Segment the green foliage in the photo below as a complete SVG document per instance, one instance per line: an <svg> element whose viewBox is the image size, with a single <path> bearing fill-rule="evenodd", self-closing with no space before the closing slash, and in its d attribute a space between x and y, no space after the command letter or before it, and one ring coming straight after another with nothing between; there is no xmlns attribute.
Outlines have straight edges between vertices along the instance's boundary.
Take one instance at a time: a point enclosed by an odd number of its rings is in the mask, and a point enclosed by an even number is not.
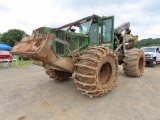
<svg viewBox="0 0 160 120"><path fill-rule="evenodd" d="M14 46L15 43L20 41L22 37L25 32L21 30L15 29L10 29L9 31L2 34L0 38L0 42L11 46Z"/></svg>
<svg viewBox="0 0 160 120"><path fill-rule="evenodd" d="M1 38L2 34L0 32L0 44L1 42Z"/></svg>
<svg viewBox="0 0 160 120"><path fill-rule="evenodd" d="M136 48L146 47L151 46L160 46L160 38L154 38L156 39L149 38L147 39L143 39L137 42L136 43Z"/></svg>
<svg viewBox="0 0 160 120"><path fill-rule="evenodd" d="M17 59L18 61L19 68L20 67L27 67L27 66L32 64L34 62L32 60L28 60L24 61L25 60L19 60L19 56L18 55L14 55L13 58L13 59ZM13 67L17 67L14 63L12 66Z"/></svg>

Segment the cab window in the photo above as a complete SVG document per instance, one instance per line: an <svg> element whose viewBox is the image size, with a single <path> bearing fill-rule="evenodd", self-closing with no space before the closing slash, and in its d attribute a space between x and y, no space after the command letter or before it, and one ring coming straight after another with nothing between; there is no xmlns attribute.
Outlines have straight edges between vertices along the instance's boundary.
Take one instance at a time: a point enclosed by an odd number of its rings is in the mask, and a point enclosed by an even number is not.
<svg viewBox="0 0 160 120"><path fill-rule="evenodd" d="M91 26L90 31L90 35L91 43L97 43L98 33L98 24L97 23L93 23Z"/></svg>
<svg viewBox="0 0 160 120"><path fill-rule="evenodd" d="M112 38L112 25L113 27L112 19L105 19L107 20L103 20L102 34L102 42L111 42Z"/></svg>

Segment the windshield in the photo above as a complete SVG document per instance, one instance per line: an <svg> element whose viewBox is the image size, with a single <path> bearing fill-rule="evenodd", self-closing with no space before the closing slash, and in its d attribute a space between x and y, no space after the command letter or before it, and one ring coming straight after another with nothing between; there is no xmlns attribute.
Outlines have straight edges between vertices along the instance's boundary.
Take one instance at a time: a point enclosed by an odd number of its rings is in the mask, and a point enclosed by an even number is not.
<svg viewBox="0 0 160 120"><path fill-rule="evenodd" d="M85 34L89 33L89 31L91 24L92 20L89 21L84 23L81 23L79 26L79 33Z"/></svg>
<svg viewBox="0 0 160 120"><path fill-rule="evenodd" d="M145 52L155 52L155 48L143 48L141 49Z"/></svg>
<svg viewBox="0 0 160 120"><path fill-rule="evenodd" d="M0 51L0 55L7 54L11 54L7 51Z"/></svg>

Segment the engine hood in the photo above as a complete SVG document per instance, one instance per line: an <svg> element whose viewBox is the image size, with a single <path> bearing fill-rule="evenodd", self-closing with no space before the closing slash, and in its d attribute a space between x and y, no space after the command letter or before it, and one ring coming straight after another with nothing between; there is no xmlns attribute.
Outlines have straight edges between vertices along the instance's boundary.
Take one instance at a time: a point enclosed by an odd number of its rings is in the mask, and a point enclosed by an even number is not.
<svg viewBox="0 0 160 120"><path fill-rule="evenodd" d="M153 54L155 53L152 52L144 52L145 55L150 54L148 55Z"/></svg>

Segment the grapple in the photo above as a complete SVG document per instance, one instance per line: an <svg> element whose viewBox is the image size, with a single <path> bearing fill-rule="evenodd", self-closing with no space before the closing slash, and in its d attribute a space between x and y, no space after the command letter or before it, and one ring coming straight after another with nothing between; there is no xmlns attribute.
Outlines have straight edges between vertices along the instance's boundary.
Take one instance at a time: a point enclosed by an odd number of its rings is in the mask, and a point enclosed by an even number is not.
<svg viewBox="0 0 160 120"><path fill-rule="evenodd" d="M54 39L54 36L49 32L48 31L47 35L43 35L37 36L36 35L34 32L31 36L26 36L22 38L21 42L16 44L12 50L11 53L17 54L17 55L33 59L34 60L33 62L34 64L42 66L46 68L50 68L56 70L70 72L72 73L74 68L74 65L72 59L68 57L61 57L57 56L53 48L52 47L52 43Z"/></svg>

